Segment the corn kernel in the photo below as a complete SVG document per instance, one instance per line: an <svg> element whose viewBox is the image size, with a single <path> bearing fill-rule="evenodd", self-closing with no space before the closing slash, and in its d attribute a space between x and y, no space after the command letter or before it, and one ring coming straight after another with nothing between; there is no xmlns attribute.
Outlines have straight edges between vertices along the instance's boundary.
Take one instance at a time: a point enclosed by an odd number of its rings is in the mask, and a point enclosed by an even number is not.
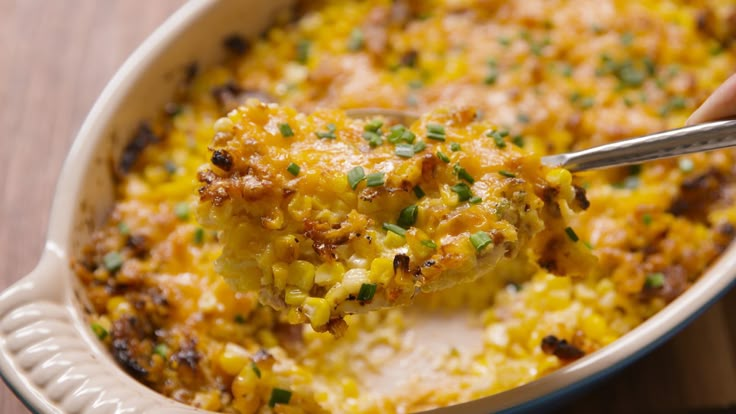
<svg viewBox="0 0 736 414"><path fill-rule="evenodd" d="M333 263L325 263L321 264L316 268L315 273L315 283L320 286L327 286L332 285L341 279L345 271L344 267L341 263L335 262Z"/></svg>
<svg viewBox="0 0 736 414"><path fill-rule="evenodd" d="M233 395L236 399L250 395L255 393L256 387L258 383L258 377L256 373L248 363L240 371L235 379L233 380L231 388Z"/></svg>
<svg viewBox="0 0 736 414"><path fill-rule="evenodd" d="M278 262L273 265L272 268L274 287L279 290L283 290L285 288L289 274L289 267L286 263Z"/></svg>
<svg viewBox="0 0 736 414"><path fill-rule="evenodd" d="M386 258L375 258L371 263L371 264L368 276L371 281L376 283L385 284L389 282L393 276L394 273L393 268L393 260Z"/></svg>
<svg viewBox="0 0 736 414"><path fill-rule="evenodd" d="M288 288L285 293L285 301L287 305L296 306L301 305L308 295L305 292L298 288Z"/></svg>
<svg viewBox="0 0 736 414"><path fill-rule="evenodd" d="M582 318L581 325L582 329L587 336L592 339L596 341L602 341L607 335L608 332L606 320L600 315L596 313L592 313Z"/></svg>
<svg viewBox="0 0 736 414"><path fill-rule="evenodd" d="M298 260L293 262L289 265L288 272L287 284L298 287L306 292L310 291L314 283L315 273L315 268L312 263L302 260Z"/></svg>
<svg viewBox="0 0 736 414"><path fill-rule="evenodd" d="M330 311L330 307L327 300L322 298L309 297L304 301L303 308L304 312L308 317L313 328L318 328L324 325L329 321Z"/></svg>
<svg viewBox="0 0 736 414"><path fill-rule="evenodd" d="M247 350L233 343L228 342L225 347L224 351L219 355L218 362L221 368L230 375L237 375L250 360L250 355Z"/></svg>

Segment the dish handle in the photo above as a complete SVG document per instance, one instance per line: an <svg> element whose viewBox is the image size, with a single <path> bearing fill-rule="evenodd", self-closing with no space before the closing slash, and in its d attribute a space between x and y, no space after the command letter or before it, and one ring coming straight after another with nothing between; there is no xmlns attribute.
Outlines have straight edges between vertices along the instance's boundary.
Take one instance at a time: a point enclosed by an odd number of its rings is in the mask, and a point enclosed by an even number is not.
<svg viewBox="0 0 736 414"><path fill-rule="evenodd" d="M93 336L86 324L78 315L70 285L69 266L64 254L49 243L38 265L26 276L0 294L0 375L26 406L34 412L49 413L73 413L96 414L119 412L140 413L193 413L192 409L156 394L121 371Z"/></svg>

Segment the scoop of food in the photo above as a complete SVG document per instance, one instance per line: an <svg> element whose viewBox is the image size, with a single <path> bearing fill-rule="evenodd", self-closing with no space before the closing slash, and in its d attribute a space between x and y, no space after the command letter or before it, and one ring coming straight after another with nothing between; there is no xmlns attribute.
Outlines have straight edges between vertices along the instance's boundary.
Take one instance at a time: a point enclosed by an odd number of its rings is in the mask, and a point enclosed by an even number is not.
<svg viewBox="0 0 736 414"><path fill-rule="evenodd" d="M572 212L588 206L583 189L573 185L569 171L544 167L537 157L517 146L507 132L477 118L477 113L470 109L439 110L425 115L410 126L388 124L387 120L353 120L337 109L305 115L286 107L250 101L216 122L210 164L199 171L200 189L199 219L204 226L220 231L224 248L215 268L237 290L259 290L262 302L279 309L288 308L288 320L293 323L310 322L314 330L338 332L345 327L342 316L410 303L417 293L440 290L491 273L499 260L524 255L554 273L583 274L594 259L566 222Z"/></svg>

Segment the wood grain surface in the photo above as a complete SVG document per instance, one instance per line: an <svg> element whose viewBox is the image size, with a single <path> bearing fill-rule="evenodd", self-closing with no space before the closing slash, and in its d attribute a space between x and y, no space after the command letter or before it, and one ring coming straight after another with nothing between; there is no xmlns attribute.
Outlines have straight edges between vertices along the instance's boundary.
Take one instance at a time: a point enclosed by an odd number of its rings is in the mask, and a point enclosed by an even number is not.
<svg viewBox="0 0 736 414"><path fill-rule="evenodd" d="M0 291L32 269L42 249L50 204L60 167L74 135L99 92L128 54L159 24L184 1L178 0L0 0ZM570 400L558 409L560 413L703 412L736 405L736 291L732 291L672 340L616 375ZM4 385L0 386L0 414L18 414L28 412Z"/></svg>

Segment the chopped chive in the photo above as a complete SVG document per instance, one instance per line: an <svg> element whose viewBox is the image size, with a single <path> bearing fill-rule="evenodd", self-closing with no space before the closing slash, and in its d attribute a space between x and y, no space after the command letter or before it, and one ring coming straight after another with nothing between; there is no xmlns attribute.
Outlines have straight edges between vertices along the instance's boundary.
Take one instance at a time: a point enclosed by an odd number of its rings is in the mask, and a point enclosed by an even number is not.
<svg viewBox="0 0 736 414"><path fill-rule="evenodd" d="M365 131L362 135L364 139L368 141L370 146L374 148L381 145L383 142L383 140L380 134L376 132L370 131Z"/></svg>
<svg viewBox="0 0 736 414"><path fill-rule="evenodd" d="M445 141L446 137L445 127L440 124L430 123L426 125L427 131L427 138L440 141Z"/></svg>
<svg viewBox="0 0 736 414"><path fill-rule="evenodd" d="M92 323L91 322L90 327L93 332L98 338L99 340L103 340L108 336L108 332L104 327L97 323Z"/></svg>
<svg viewBox="0 0 736 414"><path fill-rule="evenodd" d="M114 251L106 254L103 258L103 264L106 269L111 272L116 272L122 267L124 259L120 253Z"/></svg>
<svg viewBox="0 0 736 414"><path fill-rule="evenodd" d="M268 405L272 408L279 404L288 404L290 400L292 395L291 391L279 388L273 387L271 395Z"/></svg>
<svg viewBox="0 0 736 414"><path fill-rule="evenodd" d="M472 234L469 238L471 243L478 252L479 252L484 248L490 244L492 244L492 240L488 233L482 231Z"/></svg>
<svg viewBox="0 0 736 414"><path fill-rule="evenodd" d="M517 117L517 121L523 124L526 124L530 122L530 119L528 115L522 113L518 113L516 119Z"/></svg>
<svg viewBox="0 0 736 414"><path fill-rule="evenodd" d="M466 181L471 184L475 183L475 179L462 167L458 164L456 164L453 168L453 172L461 179Z"/></svg>
<svg viewBox="0 0 736 414"><path fill-rule="evenodd" d="M420 80L414 79L416 80L411 80L408 84L409 88L412 89L420 89L424 86L422 81Z"/></svg>
<svg viewBox="0 0 736 414"><path fill-rule="evenodd" d="M130 233L130 229L126 222L119 222L118 225L118 229L121 235L129 235Z"/></svg>
<svg viewBox="0 0 736 414"><path fill-rule="evenodd" d="M361 29L355 27L351 33L349 38L347 47L351 51L357 51L363 48L365 41L363 33Z"/></svg>
<svg viewBox="0 0 736 414"><path fill-rule="evenodd" d="M335 124L331 123L330 123L326 125L327 131L321 132L315 132L315 134L318 138L323 139L336 139L336 135L335 134L336 128Z"/></svg>
<svg viewBox="0 0 736 414"><path fill-rule="evenodd" d="M518 134L516 135L515 135L511 138L511 142L515 145L520 148L523 148L524 146L524 140L522 135Z"/></svg>
<svg viewBox="0 0 736 414"><path fill-rule="evenodd" d="M505 170L499 170L498 173L503 176L509 178L515 178L516 176L516 174L509 172Z"/></svg>
<svg viewBox="0 0 736 414"><path fill-rule="evenodd" d="M403 237L406 233L405 229L397 225L389 223L383 223L382 228L387 231L391 232Z"/></svg>
<svg viewBox="0 0 736 414"><path fill-rule="evenodd" d="M310 53L311 43L306 40L300 40L296 46L297 58L298 62L304 64L308 61Z"/></svg>
<svg viewBox="0 0 736 414"><path fill-rule="evenodd" d="M245 324L246 320L244 316L240 314L236 314L234 317L234 322L238 324Z"/></svg>
<svg viewBox="0 0 736 414"><path fill-rule="evenodd" d="M347 175L347 179L351 189L355 189L360 182L365 178L365 174L364 170L361 166L357 166L350 170Z"/></svg>
<svg viewBox="0 0 736 414"><path fill-rule="evenodd" d="M375 172L377 173L373 173L366 175L366 183L367 187L375 187L383 185L385 181L385 177L384 173L380 172Z"/></svg>
<svg viewBox="0 0 736 414"><path fill-rule="evenodd" d="M383 125L382 121L378 119L374 119L365 124L364 129L366 131L372 132L376 132L377 133Z"/></svg>
<svg viewBox="0 0 736 414"><path fill-rule="evenodd" d="M292 162L287 167L287 171L293 175L293 176L297 176L299 174L300 170L300 166Z"/></svg>
<svg viewBox="0 0 736 414"><path fill-rule="evenodd" d="M647 213L645 213L644 215L643 213L642 219L643 223L647 226L651 225L652 221L652 217L651 214Z"/></svg>
<svg viewBox="0 0 736 414"><path fill-rule="evenodd" d="M426 149L426 143L423 141L417 141L414 145L414 152L417 153L418 153Z"/></svg>
<svg viewBox="0 0 736 414"><path fill-rule="evenodd" d="M377 284L373 283L363 283L360 288L359 292L357 296L357 300L362 301L368 301L372 300L375 294L377 288Z"/></svg>
<svg viewBox="0 0 736 414"><path fill-rule="evenodd" d="M681 171L685 173L688 173L694 170L694 164L691 158L681 158L678 163L678 166Z"/></svg>
<svg viewBox="0 0 736 414"><path fill-rule="evenodd" d="M582 242L584 246L590 250L592 250L594 249L593 245L589 242L586 241Z"/></svg>
<svg viewBox="0 0 736 414"><path fill-rule="evenodd" d="M369 187L375 187L382 186L384 182L384 175L381 171L376 173L371 173L365 176L365 185Z"/></svg>
<svg viewBox="0 0 736 414"><path fill-rule="evenodd" d="M498 131L494 130L487 133L486 136L494 138L494 142L498 148L505 148L506 144L504 138L508 135L508 131Z"/></svg>
<svg viewBox="0 0 736 414"><path fill-rule="evenodd" d="M185 202L180 202L182 203L177 203L174 208L174 212L176 216L179 220L185 221L188 220L189 216L189 204Z"/></svg>
<svg viewBox="0 0 736 414"><path fill-rule="evenodd" d="M401 142L405 142L409 144L414 143L416 136L413 132L404 126L399 124L392 127L387 137L388 141L395 144Z"/></svg>
<svg viewBox="0 0 736 414"><path fill-rule="evenodd" d="M456 143L454 142L450 144L450 147L451 151L456 152L461 150L461 147L459 143Z"/></svg>
<svg viewBox="0 0 736 414"><path fill-rule="evenodd" d="M512 41L510 38L506 37L499 37L497 40L499 44L505 47L507 47L511 45Z"/></svg>
<svg viewBox="0 0 736 414"><path fill-rule="evenodd" d="M167 160L164 164L164 168L166 169L167 173L172 174L176 173L178 168L176 164L172 161L171 160Z"/></svg>
<svg viewBox="0 0 736 414"><path fill-rule="evenodd" d="M472 193L470 187L466 184L461 182L451 187L451 191L452 191L458 194L458 200L462 202L468 200L472 197Z"/></svg>
<svg viewBox="0 0 736 414"><path fill-rule="evenodd" d="M165 359L168 357L169 349L167 345L162 343L156 345L153 350L153 353L158 355Z"/></svg>
<svg viewBox="0 0 736 414"><path fill-rule="evenodd" d="M660 288L664 286L665 281L665 277L663 273L659 272L655 273L652 273L646 276L645 286L649 288Z"/></svg>
<svg viewBox="0 0 736 414"><path fill-rule="evenodd" d="M629 32L626 32L621 35L621 41L622 45L626 46L630 46L633 43L634 37L633 33Z"/></svg>
<svg viewBox="0 0 736 414"><path fill-rule="evenodd" d="M571 241L575 242L579 241L579 237L571 227L566 227L565 230L565 232L570 239Z"/></svg>
<svg viewBox="0 0 736 414"><path fill-rule="evenodd" d="M426 195L422 188L418 185L416 185L415 187L414 185L413 191L416 197L419 199L423 198Z"/></svg>
<svg viewBox="0 0 736 414"><path fill-rule="evenodd" d="M493 65L489 65L487 72L484 78L484 83L487 85L492 85L496 83L498 79L499 74L497 66Z"/></svg>
<svg viewBox="0 0 736 414"><path fill-rule="evenodd" d="M200 245L204 242L205 232L203 228L199 227L197 227L194 232L193 235L193 240L194 244L199 245Z"/></svg>
<svg viewBox="0 0 736 414"><path fill-rule="evenodd" d="M397 223L400 226L404 228L408 228L412 226L416 223L418 212L418 207L415 205L411 205L401 210Z"/></svg>
<svg viewBox="0 0 736 414"><path fill-rule="evenodd" d="M450 161L449 157L440 151L438 150L436 153L437 157L442 161L446 163L449 163Z"/></svg>
<svg viewBox="0 0 736 414"><path fill-rule="evenodd" d="M482 198L478 196L473 196L467 201L472 204L478 204L482 202Z"/></svg>
<svg viewBox="0 0 736 414"><path fill-rule="evenodd" d="M423 239L420 243L424 246L432 249L436 249L437 248L437 244L432 240L428 239L424 240Z"/></svg>
<svg viewBox="0 0 736 414"><path fill-rule="evenodd" d="M408 158L412 157L415 153L414 150L414 146L410 144L406 144L402 143L403 144L397 144L395 148L395 153L396 155L401 157Z"/></svg>
<svg viewBox="0 0 736 414"><path fill-rule="evenodd" d="M261 370L255 362L251 361L251 368L257 377L257 378L261 378L262 376Z"/></svg>
<svg viewBox="0 0 736 414"><path fill-rule="evenodd" d="M291 127L288 123L279 123L278 127L283 138L293 137L294 133Z"/></svg>

